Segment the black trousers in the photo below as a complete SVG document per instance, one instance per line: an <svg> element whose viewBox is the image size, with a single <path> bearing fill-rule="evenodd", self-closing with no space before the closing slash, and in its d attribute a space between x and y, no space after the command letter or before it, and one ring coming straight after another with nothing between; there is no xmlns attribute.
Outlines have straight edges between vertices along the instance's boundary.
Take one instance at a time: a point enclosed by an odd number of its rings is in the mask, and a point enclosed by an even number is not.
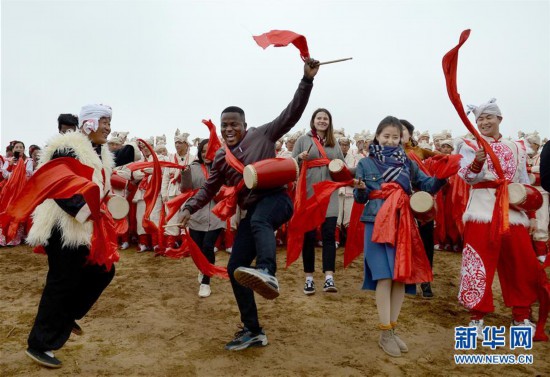
<svg viewBox="0 0 550 377"><path fill-rule="evenodd" d="M322 253L323 272L328 271L335 271L336 248L335 241L335 234L337 219L337 217L327 217L321 227L322 243L323 241ZM316 230L313 230L305 233L303 245L302 255L304 270L305 273L313 273L315 270L315 252Z"/></svg>
<svg viewBox="0 0 550 377"><path fill-rule="evenodd" d="M293 204L285 191L264 197L247 209L246 217L239 222L227 268L233 290L241 316L241 320L245 327L254 333L261 331L254 295L254 291L239 284L234 277L234 272L239 266L250 267L254 259L256 259L256 268L265 269L274 276L276 272L276 241L274 231L291 218L293 211Z"/></svg>
<svg viewBox="0 0 550 377"><path fill-rule="evenodd" d="M83 246L71 248L61 246L61 233L56 227L45 248L48 258L49 268L37 315L28 339L28 346L39 351L55 350L61 348L69 338L75 320L81 319L90 309L111 281L115 273L114 264L109 272L104 266L86 265L86 258L89 252L88 247Z"/></svg>
<svg viewBox="0 0 550 377"><path fill-rule="evenodd" d="M434 243L434 221L431 221L423 225L419 226L419 231L423 244L425 251L431 267L433 267Z"/></svg>
<svg viewBox="0 0 550 377"><path fill-rule="evenodd" d="M192 239L197 245L210 263L215 265L215 256L214 249L216 241L223 229L223 228L207 231L199 231L190 229L190 235ZM211 277L204 275L202 279L202 284L210 284L210 278Z"/></svg>

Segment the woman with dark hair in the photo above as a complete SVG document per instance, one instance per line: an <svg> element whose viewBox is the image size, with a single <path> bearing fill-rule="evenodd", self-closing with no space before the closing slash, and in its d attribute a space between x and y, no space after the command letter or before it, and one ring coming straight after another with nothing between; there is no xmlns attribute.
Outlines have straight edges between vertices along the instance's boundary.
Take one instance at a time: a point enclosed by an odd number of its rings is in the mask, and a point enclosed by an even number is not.
<svg viewBox="0 0 550 377"><path fill-rule="evenodd" d="M196 212L192 214L188 223L190 236L201 250L211 264L215 264L215 256L214 249L217 238L226 226L226 222L221 220L211 212L216 203L212 199L209 204L203 207ZM208 139L204 139L199 144L197 148L197 159L188 168L183 170L181 188L182 191L197 189L203 186L209 176L210 170L213 162L205 157L208 147ZM211 292L210 281L210 277L199 273L200 286L198 295L202 298L210 296Z"/></svg>
<svg viewBox="0 0 550 377"><path fill-rule="evenodd" d="M0 183L0 211L6 210L5 208L13 198L17 191L16 187L20 187L32 176L34 169L33 164L33 160L25 155L25 146L23 142L15 140L10 143L13 152L12 157L6 158L0 169L1 169L3 179ZM6 242L7 240L0 229L0 246L16 246L20 244L25 235L25 228L23 224L20 224L16 235L10 242ZM20 169L24 169L24 172L15 168L21 165Z"/></svg>
<svg viewBox="0 0 550 377"><path fill-rule="evenodd" d="M344 157L333 133L334 128L330 112L326 109L321 108L314 111L310 121L310 131L305 135L299 137L295 144L292 155L302 167L307 160L308 168L306 176L307 184L307 198L311 197L313 193L313 184L331 179L328 168L329 160L338 159L344 161ZM321 225L323 257L323 271L325 275L324 292L338 292L334 282L334 277L336 253L335 235L338 212L338 190L332 193L324 224ZM304 288L304 294L311 295L315 293L315 287L313 276L315 269L315 246L316 228L305 233L303 242L302 255L304 270L306 277Z"/></svg>
<svg viewBox="0 0 550 377"><path fill-rule="evenodd" d="M18 163L22 163L26 165L25 167L26 173L27 178L32 176L33 168L32 159L27 158L25 154L25 144L21 141L12 141L10 145L12 146L12 157L7 158L3 165L1 169L3 178L8 179Z"/></svg>
<svg viewBox="0 0 550 377"><path fill-rule="evenodd" d="M33 166L33 170L37 170L36 169L38 165L41 149L39 146L32 144L29 148L29 153L31 160L32 158Z"/></svg>
<svg viewBox="0 0 550 377"><path fill-rule="evenodd" d="M414 159L413 153L417 157L416 161L422 161L441 153L420 147L413 136L413 134L415 128L408 120L401 119L400 121L403 126L403 131L402 142L405 151L410 158ZM419 225L419 229L425 251L431 266L433 266L434 244L434 230L435 224L433 220ZM422 293L422 297L428 299L434 298L430 282L423 282L421 285Z"/></svg>
<svg viewBox="0 0 550 377"><path fill-rule="evenodd" d="M360 221L365 222L365 239L364 260L365 264L363 289L376 291L376 304L380 322L379 327L381 331L379 345L390 356L399 357L404 352L409 352L406 344L395 334L395 330L403 301L405 292L415 294L416 284L431 279L431 269L420 243L417 227L412 216L408 198L411 194L413 186L432 193L437 192L447 181L426 176L419 168L416 163L408 158L401 144L403 126L397 118L389 116L380 121L373 142L369 147L369 156L361 159L356 169L356 177L359 181L354 190L355 201L365 205ZM392 227L385 226L389 223L398 224L398 228L392 231ZM412 261L412 265L406 264L407 260Z"/></svg>

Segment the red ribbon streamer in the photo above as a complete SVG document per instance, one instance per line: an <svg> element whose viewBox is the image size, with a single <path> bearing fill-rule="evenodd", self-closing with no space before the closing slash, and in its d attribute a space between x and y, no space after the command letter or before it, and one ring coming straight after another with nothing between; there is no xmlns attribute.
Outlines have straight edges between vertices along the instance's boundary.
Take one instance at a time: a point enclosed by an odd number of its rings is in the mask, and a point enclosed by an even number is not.
<svg viewBox="0 0 550 377"><path fill-rule="evenodd" d="M496 246L499 246L499 241L502 235L509 231L509 216L508 207L509 203L508 192L508 182L505 178L503 170L497 157L487 141L481 136L476 128L470 122L465 111L457 89L457 77L458 55L459 49L467 40L470 34L470 29L462 31L458 44L443 57L442 64L446 82L448 95L459 116L468 130L474 135L477 141L484 149L491 159L499 179L497 180L498 186L496 190L496 203L494 207L493 218L492 222L494 231L491 232Z"/></svg>
<svg viewBox="0 0 550 377"><path fill-rule="evenodd" d="M213 124L211 120L204 120L203 118L202 123L208 127L209 131L209 136L208 147L206 153L206 159L213 161L216 153L222 146L217 134L216 130L216 126Z"/></svg>

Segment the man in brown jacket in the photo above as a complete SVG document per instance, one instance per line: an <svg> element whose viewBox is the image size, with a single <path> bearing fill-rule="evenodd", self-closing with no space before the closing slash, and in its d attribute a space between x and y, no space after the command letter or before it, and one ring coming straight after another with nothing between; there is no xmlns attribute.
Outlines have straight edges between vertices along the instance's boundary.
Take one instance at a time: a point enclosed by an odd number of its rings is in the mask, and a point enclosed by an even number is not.
<svg viewBox="0 0 550 377"><path fill-rule="evenodd" d="M253 346L267 346L267 338L259 323L254 295L254 291L268 299L275 299L279 294L278 282L275 276L276 268L276 242L274 232L292 216L293 206L284 186L263 190L242 188L238 194L238 203L241 209L247 210L247 215L239 224L228 264L228 272L244 326L225 347L228 350L240 350ZM237 160L245 166L258 161L275 157L275 142L292 129L299 120L306 107L313 85L313 79L319 68L319 61L311 59L304 64L304 75L292 100L277 118L263 126L247 128L244 111L235 105L227 108L221 113L221 133L226 145ZM243 178L242 174L228 164L225 149L220 149L216 154L208 180L197 193L185 204L182 214L182 228L186 224L192 214L205 205L213 198L223 184L230 186L237 186ZM256 258L256 268L249 267Z"/></svg>

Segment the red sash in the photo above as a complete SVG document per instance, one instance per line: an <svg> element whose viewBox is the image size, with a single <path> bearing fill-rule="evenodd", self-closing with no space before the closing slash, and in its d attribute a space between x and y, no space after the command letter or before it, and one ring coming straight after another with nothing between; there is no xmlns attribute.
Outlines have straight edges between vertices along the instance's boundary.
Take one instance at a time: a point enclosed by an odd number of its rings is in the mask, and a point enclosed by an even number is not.
<svg viewBox="0 0 550 377"><path fill-rule="evenodd" d="M386 243L396 248L394 272L393 280L408 284L433 281L433 277L431 268L423 247L419 232L410 208L409 197L398 183L383 183L381 190L372 191L368 199L386 199L376 216L371 242Z"/></svg>
<svg viewBox="0 0 550 377"><path fill-rule="evenodd" d="M286 268L297 260L303 247L304 233L315 228L323 222L326 215L326 210L330 199L330 195L335 189L347 185L337 186L340 182L323 182L321 183L336 184L326 188L321 187L326 203L323 212L319 205L315 194L309 199L307 199L307 170L312 167L316 167L327 166L330 162L322 145L316 137L312 137L312 140L322 157L314 159L302 161L302 165L298 181L294 205L294 214L289 223L287 257Z"/></svg>

